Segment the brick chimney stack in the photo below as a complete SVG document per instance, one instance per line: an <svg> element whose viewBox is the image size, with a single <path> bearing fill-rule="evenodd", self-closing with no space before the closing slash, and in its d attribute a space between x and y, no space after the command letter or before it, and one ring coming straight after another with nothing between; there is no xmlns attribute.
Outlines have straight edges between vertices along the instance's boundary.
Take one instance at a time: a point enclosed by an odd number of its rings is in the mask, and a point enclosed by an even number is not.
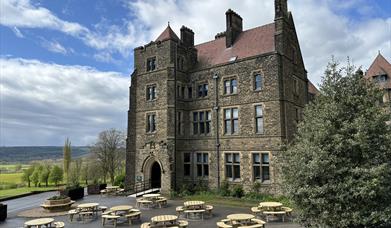
<svg viewBox="0 0 391 228"><path fill-rule="evenodd" d="M243 30L242 20L241 16L237 14L237 13L230 9L226 12L226 46L227 48L233 46L234 43L237 38Z"/></svg>
<svg viewBox="0 0 391 228"><path fill-rule="evenodd" d="M194 47L194 32L190 29L184 26L182 26L180 30L180 39L184 45L184 46L189 47Z"/></svg>

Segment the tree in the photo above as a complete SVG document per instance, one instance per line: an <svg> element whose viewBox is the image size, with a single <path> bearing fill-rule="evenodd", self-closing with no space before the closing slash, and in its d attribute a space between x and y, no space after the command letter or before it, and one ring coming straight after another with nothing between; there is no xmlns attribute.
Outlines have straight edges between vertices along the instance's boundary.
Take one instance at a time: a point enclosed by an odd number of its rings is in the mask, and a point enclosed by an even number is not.
<svg viewBox="0 0 391 228"><path fill-rule="evenodd" d="M340 69L337 63L333 60L328 66L321 88L321 94L309 105L304 109L304 119L299 125L297 136L278 159L281 159L283 180L287 194L293 201L300 221L304 226L323 227L391 227L391 128L384 123L390 116L381 107L378 102L381 95L380 90L364 79L360 70L353 74L355 68L350 66Z"/></svg>
<svg viewBox="0 0 391 228"><path fill-rule="evenodd" d="M52 169L49 176L49 180L54 183L55 183L56 187L57 186L59 185L57 184L63 180L63 171L59 166L55 165L52 168Z"/></svg>
<svg viewBox="0 0 391 228"><path fill-rule="evenodd" d="M71 152L71 140L70 142L69 138L66 138L63 149L63 152L64 172L67 178L67 182L69 182L68 174L71 162L72 157Z"/></svg>
<svg viewBox="0 0 391 228"><path fill-rule="evenodd" d="M71 165L71 169L69 171L69 176L68 183L66 183L70 186L79 186L80 182L80 175L82 164L82 160L80 159L76 159L78 160L73 161Z"/></svg>
<svg viewBox="0 0 391 228"><path fill-rule="evenodd" d="M39 166L36 166L31 176L30 177L31 180L35 187L37 187L39 182L40 170Z"/></svg>
<svg viewBox="0 0 391 228"><path fill-rule="evenodd" d="M99 163L102 168L104 179L108 174L112 184L114 181L115 175L121 165L121 162L124 158L125 154L125 150L124 148L125 144L125 140L124 133L115 129L112 129L101 132L98 137L98 141L95 144L90 150L95 154Z"/></svg>
<svg viewBox="0 0 391 228"><path fill-rule="evenodd" d="M35 167L33 165L28 168L24 170L23 169L22 181L26 182L28 183L28 187L31 187L31 176L34 171Z"/></svg>
<svg viewBox="0 0 391 228"><path fill-rule="evenodd" d="M40 172L39 181L46 184L45 185L47 188L48 186L48 184L50 172L50 166L48 165L44 165L42 171Z"/></svg>

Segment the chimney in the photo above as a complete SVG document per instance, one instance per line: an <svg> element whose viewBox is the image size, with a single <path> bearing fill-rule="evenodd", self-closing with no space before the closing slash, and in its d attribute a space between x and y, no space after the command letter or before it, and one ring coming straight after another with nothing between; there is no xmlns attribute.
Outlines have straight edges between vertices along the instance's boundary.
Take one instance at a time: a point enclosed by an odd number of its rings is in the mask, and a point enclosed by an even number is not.
<svg viewBox="0 0 391 228"><path fill-rule="evenodd" d="M275 0L275 19L280 18L287 18L288 14L287 0Z"/></svg>
<svg viewBox="0 0 391 228"><path fill-rule="evenodd" d="M185 47L194 47L194 32L190 29L184 26L182 26L180 30L180 38Z"/></svg>
<svg viewBox="0 0 391 228"><path fill-rule="evenodd" d="M226 12L226 46L227 48L232 46L239 35L243 30L242 25L242 19L240 15L230 9Z"/></svg>

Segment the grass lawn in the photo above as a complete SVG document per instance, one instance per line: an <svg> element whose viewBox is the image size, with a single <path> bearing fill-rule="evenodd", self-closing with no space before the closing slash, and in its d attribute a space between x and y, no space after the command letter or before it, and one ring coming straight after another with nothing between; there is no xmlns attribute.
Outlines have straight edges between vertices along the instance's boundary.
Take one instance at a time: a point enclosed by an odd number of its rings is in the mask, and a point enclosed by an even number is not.
<svg viewBox="0 0 391 228"><path fill-rule="evenodd" d="M2 199L8 197L15 196L28 193L35 191L42 191L55 190L59 188L52 186L48 186L50 187L29 187L31 188L25 187L13 189L0 190L0 199Z"/></svg>
<svg viewBox="0 0 391 228"><path fill-rule="evenodd" d="M12 183L17 184L22 183L21 178L23 173L2 173L4 174L0 174L0 184L3 183Z"/></svg>
<svg viewBox="0 0 391 228"><path fill-rule="evenodd" d="M19 164L0 164L0 170L7 170L13 172L14 172L16 167ZM24 169L26 169L31 165L27 164L20 164L21 166L22 171Z"/></svg>
<svg viewBox="0 0 391 228"><path fill-rule="evenodd" d="M282 196L276 196L276 197L269 195L261 195L263 196L257 199L245 198L246 197L241 198L227 197L212 193L198 193L198 194L187 196L182 197L183 200L199 200L214 205L220 205L236 207L243 207L247 208L257 206L260 202L267 201L275 201L283 203L283 205L287 206L291 206L291 203L286 197Z"/></svg>

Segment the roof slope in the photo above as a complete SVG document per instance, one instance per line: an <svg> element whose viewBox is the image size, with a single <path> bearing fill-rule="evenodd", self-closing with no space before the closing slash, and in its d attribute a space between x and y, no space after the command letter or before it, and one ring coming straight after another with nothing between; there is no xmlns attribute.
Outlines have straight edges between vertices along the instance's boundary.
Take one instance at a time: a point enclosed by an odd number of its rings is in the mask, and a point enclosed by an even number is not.
<svg viewBox="0 0 391 228"><path fill-rule="evenodd" d="M319 94L319 91L311 81L308 81L308 93L316 95Z"/></svg>
<svg viewBox="0 0 391 228"><path fill-rule="evenodd" d="M388 79L387 82L380 86L383 88L391 88L391 64L379 53L377 57L376 57L374 61L369 68L364 77L371 80L373 76L381 75L386 74L388 75Z"/></svg>
<svg viewBox="0 0 391 228"><path fill-rule="evenodd" d="M160 42L171 39L172 40L178 41L180 40L173 30L172 30L170 26L168 25L167 27L159 36L155 41L155 42L160 41Z"/></svg>
<svg viewBox="0 0 391 228"><path fill-rule="evenodd" d="M274 23L269 24L258 27L244 31L240 34L232 47L226 49L225 36L216 39L208 42L196 45L195 47L198 51L198 68L206 67L229 62L232 57L237 57L237 60L270 52L275 51L274 38L275 27Z"/></svg>

